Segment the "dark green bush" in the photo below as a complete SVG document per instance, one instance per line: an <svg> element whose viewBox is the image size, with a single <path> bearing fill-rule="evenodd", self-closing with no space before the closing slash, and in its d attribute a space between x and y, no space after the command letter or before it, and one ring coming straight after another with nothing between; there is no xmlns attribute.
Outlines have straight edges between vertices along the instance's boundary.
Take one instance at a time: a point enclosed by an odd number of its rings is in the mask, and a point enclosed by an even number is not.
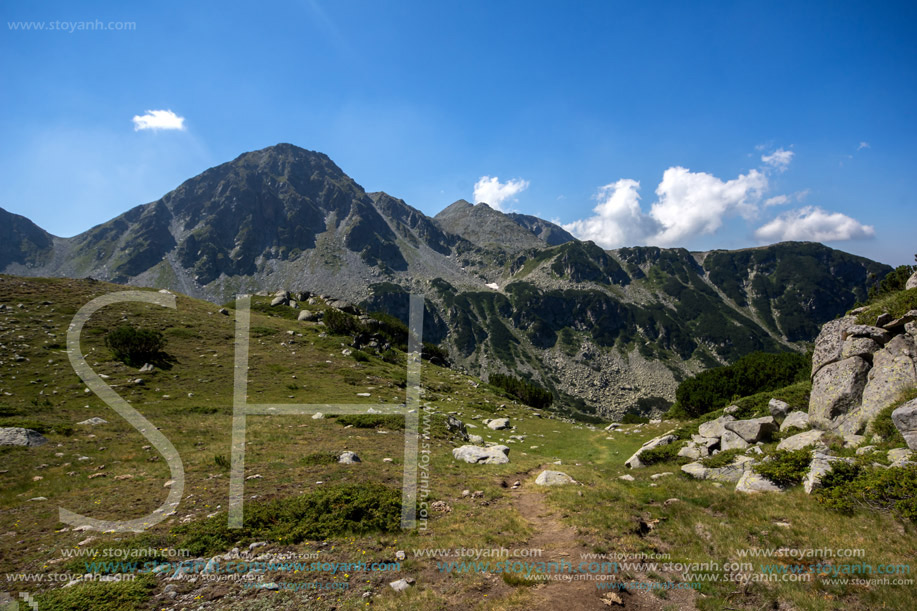
<svg viewBox="0 0 917 611"><path fill-rule="evenodd" d="M870 302L884 296L904 289L908 278L917 270L917 266L905 265L901 265L884 277L880 282L869 289L868 295Z"/></svg>
<svg viewBox="0 0 917 611"><path fill-rule="evenodd" d="M754 471L781 487L789 487L800 483L806 477L812 458L810 449L805 448L790 451L784 450L779 450L774 453L771 460L754 465Z"/></svg>
<svg viewBox="0 0 917 611"><path fill-rule="evenodd" d="M743 454L743 451L738 449L733 449L729 450L721 451L714 455L701 460L702 465L709 468L721 468L729 465L734 461L736 457Z"/></svg>
<svg viewBox="0 0 917 611"><path fill-rule="evenodd" d="M903 520L909 520L917 524L917 465L909 465L902 467L880 468L870 468L838 462L833 464L832 471L824 475L821 481L822 487L814 494L817 501L834 510L847 514L852 514L858 509L893 513Z"/></svg>
<svg viewBox="0 0 917 611"><path fill-rule="evenodd" d="M150 329L140 329L127 325L123 325L105 335L105 344L111 351L114 358L130 366L141 366L145 363L161 359L166 342L165 338L159 331Z"/></svg>
<svg viewBox="0 0 917 611"><path fill-rule="evenodd" d="M684 445L678 442L660 446L641 452L639 456L639 461L645 465L649 465L672 462L690 462L687 458L677 456L680 448Z"/></svg>
<svg viewBox="0 0 917 611"><path fill-rule="evenodd" d="M316 452L304 456L299 460L302 464L311 466L335 464L338 462L339 456L332 452Z"/></svg>
<svg viewBox="0 0 917 611"><path fill-rule="evenodd" d="M133 581L111 582L90 582L78 584L68 588L59 588L40 595L36 599L39 609L54 611L83 611L89 609L96 611L129 611L147 609L149 600L156 586L156 578L148 575L139 577Z"/></svg>
<svg viewBox="0 0 917 611"><path fill-rule="evenodd" d="M767 391L776 390L797 382L802 382L808 380L811 367L811 359L804 355L796 353L773 354L757 352L743 357L731 365L707 370L682 382L676 390L676 401L689 416L696 417L727 405L735 399Z"/></svg>
<svg viewBox="0 0 917 611"><path fill-rule="evenodd" d="M352 426L355 428L384 428L395 429L404 427L404 416L395 414L346 414L337 416L335 419L337 423L343 426Z"/></svg>
<svg viewBox="0 0 917 611"><path fill-rule="evenodd" d="M242 529L229 529L225 512L208 519L176 527L172 532L178 536L176 547L187 549L192 556L210 556L229 549L239 541L268 540L284 544L294 544L348 534L361 535L371 532L395 532L400 530L401 506L401 491L376 483L323 486L308 494L264 503L247 503L245 509L244 523Z"/></svg>
<svg viewBox="0 0 917 611"><path fill-rule="evenodd" d="M332 333L338 335L354 335L362 330L360 323L354 316L333 308L330 308L324 311L324 316L322 320L326 328Z"/></svg>
<svg viewBox="0 0 917 611"><path fill-rule="evenodd" d="M648 423L650 419L645 416L631 412L628 412L623 415L621 419L621 423L626 424L644 424Z"/></svg>
<svg viewBox="0 0 917 611"><path fill-rule="evenodd" d="M545 408L549 406L553 403L553 395L548 391L536 385L521 379L512 376L494 373L489 376L489 384L505 391L520 400L527 405L537 408Z"/></svg>

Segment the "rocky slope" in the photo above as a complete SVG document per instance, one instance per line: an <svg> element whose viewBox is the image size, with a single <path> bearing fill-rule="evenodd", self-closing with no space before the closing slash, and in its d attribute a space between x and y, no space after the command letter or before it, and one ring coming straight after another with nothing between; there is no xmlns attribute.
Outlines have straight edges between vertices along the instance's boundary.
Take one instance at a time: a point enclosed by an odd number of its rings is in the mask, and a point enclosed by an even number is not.
<svg viewBox="0 0 917 611"><path fill-rule="evenodd" d="M731 252L691 253L685 250L642 247L605 251L590 242L577 241L560 227L536 217L504 213L460 200L432 218L386 193L367 193L324 154L282 144L242 155L188 180L161 199L136 208L70 239L52 237L24 218L1 211L0 271L17 275L91 277L133 285L167 288L220 303L242 292L306 289L406 317L408 292L422 292L426 297L425 339L445 345L458 365L485 377L496 371L528 378L553 391L560 405L589 414L612 416L631 410L656 413L667 406L683 376L755 351L798 349L816 337L819 326L865 298L868 287L889 272L889 267L816 244L789 243Z"/></svg>

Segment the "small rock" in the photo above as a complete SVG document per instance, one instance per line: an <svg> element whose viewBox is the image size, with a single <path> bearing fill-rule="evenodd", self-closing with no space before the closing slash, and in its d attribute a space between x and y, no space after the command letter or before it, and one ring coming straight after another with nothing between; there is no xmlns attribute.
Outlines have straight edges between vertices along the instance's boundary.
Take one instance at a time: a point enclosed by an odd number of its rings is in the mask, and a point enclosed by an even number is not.
<svg viewBox="0 0 917 611"><path fill-rule="evenodd" d="M361 462L361 460L355 452L349 451L345 451L340 454L338 460L338 464L352 464Z"/></svg>
<svg viewBox="0 0 917 611"><path fill-rule="evenodd" d="M635 479L632 475L626 474L618 477L618 479L624 480L627 481L635 481Z"/></svg>
<svg viewBox="0 0 917 611"><path fill-rule="evenodd" d="M145 363L139 370L140 373L149 373L153 371L154 370L154 366L149 363Z"/></svg>
<svg viewBox="0 0 917 611"><path fill-rule="evenodd" d="M565 485L575 483L575 479L564 473L559 471L543 470L538 476L535 481L536 485L545 486L554 486Z"/></svg>
<svg viewBox="0 0 917 611"><path fill-rule="evenodd" d="M411 583L410 583L405 579L400 579L389 583L390 587L397 592L401 592L406 590L411 587Z"/></svg>

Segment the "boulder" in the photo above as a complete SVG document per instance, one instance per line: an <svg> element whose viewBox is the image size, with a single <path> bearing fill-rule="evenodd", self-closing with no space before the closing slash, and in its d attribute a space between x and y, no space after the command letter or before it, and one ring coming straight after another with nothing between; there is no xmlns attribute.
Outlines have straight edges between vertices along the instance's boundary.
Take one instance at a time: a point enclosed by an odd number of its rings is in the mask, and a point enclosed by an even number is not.
<svg viewBox="0 0 917 611"><path fill-rule="evenodd" d="M888 342L884 348L873 355L873 368L868 373L866 384L862 394L862 401L860 408L844 419L839 428L842 432L857 433L882 410L896 402L901 393L917 385L917 341L907 335L898 335Z"/></svg>
<svg viewBox="0 0 917 611"><path fill-rule="evenodd" d="M746 420L738 420L724 424L727 431L735 433L748 443L754 443L767 440L773 433L777 432L778 428L773 416L764 417Z"/></svg>
<svg viewBox="0 0 917 611"><path fill-rule="evenodd" d="M719 437L705 437L698 435L692 435L692 442L701 445L705 447L708 453L719 447L720 441Z"/></svg>
<svg viewBox="0 0 917 611"><path fill-rule="evenodd" d="M736 433L732 431L726 430L721 438L720 449L724 451L735 449L746 449L749 445L749 443Z"/></svg>
<svg viewBox="0 0 917 611"><path fill-rule="evenodd" d="M355 452L349 451L345 451L340 454L338 459L338 463L343 464L352 464L361 462L361 460Z"/></svg>
<svg viewBox="0 0 917 611"><path fill-rule="evenodd" d="M150 373L154 370L154 366L149 363L145 363L139 370L140 373Z"/></svg>
<svg viewBox="0 0 917 611"><path fill-rule="evenodd" d="M852 462L852 459L847 460L836 457L829 454L824 444L818 443L815 447L813 454L813 458L810 463L809 470L803 482L803 486L806 493L810 494L815 490L820 487L821 478L832 469L832 463L839 461Z"/></svg>
<svg viewBox="0 0 917 611"><path fill-rule="evenodd" d="M887 452L888 461L894 466L902 466L909 461L913 455L912 451L906 448L895 448Z"/></svg>
<svg viewBox="0 0 917 611"><path fill-rule="evenodd" d="M853 434L844 434L843 436L845 448L856 448L860 446L865 442L866 438L865 436Z"/></svg>
<svg viewBox="0 0 917 611"><path fill-rule="evenodd" d="M738 492L750 493L769 492L782 492L781 488L766 478L756 473L752 470L748 470L743 473L738 482L735 489Z"/></svg>
<svg viewBox="0 0 917 611"><path fill-rule="evenodd" d="M910 276L906 283L905 288L907 290L917 288L917 272L916 272Z"/></svg>
<svg viewBox="0 0 917 611"><path fill-rule="evenodd" d="M909 324L917 320L917 310L909 310L906 314L899 318L891 320L882 326L885 329L895 332L906 331Z"/></svg>
<svg viewBox="0 0 917 611"><path fill-rule="evenodd" d="M780 432L787 431L794 428L804 430L810 428L809 421L809 416L807 413L800 411L792 411L783 421L780 426Z"/></svg>
<svg viewBox="0 0 917 611"><path fill-rule="evenodd" d="M640 468L644 466L642 462L639 459L639 455L643 452L664 445L670 444L677 439L674 435L668 433L652 439L643 444L644 445L628 459L624 464L629 468Z"/></svg>
<svg viewBox="0 0 917 611"><path fill-rule="evenodd" d="M454 459L463 461L474 464L502 464L510 462L508 456L510 449L508 446L500 445L496 445L488 447L483 447L471 445L465 445L452 450Z"/></svg>
<svg viewBox="0 0 917 611"><path fill-rule="evenodd" d="M881 344L887 342L890 336L886 330L879 327L868 325L853 325L844 329L841 335L843 341L849 338L869 338Z"/></svg>
<svg viewBox="0 0 917 611"><path fill-rule="evenodd" d="M845 330L855 324L855 317L847 316L842 318L827 322L823 325L814 345L812 361L812 372L813 378L824 366L841 360L842 345L843 341L842 335Z"/></svg>
<svg viewBox="0 0 917 611"><path fill-rule="evenodd" d="M483 444L483 437L478 435L473 434L469 434L468 440L471 444L475 445L479 445Z"/></svg>
<svg viewBox="0 0 917 611"><path fill-rule="evenodd" d="M708 480L727 483L735 483L739 481L745 471L750 469L755 463L754 459L744 456L738 456L733 463L724 467L714 468L709 468L698 462L686 464L681 467L681 471L697 479Z"/></svg>
<svg viewBox="0 0 917 611"><path fill-rule="evenodd" d="M568 475L562 472L549 470L544 470L537 476L535 483L541 486L557 486L575 483L575 480Z"/></svg>
<svg viewBox="0 0 917 611"><path fill-rule="evenodd" d="M694 442L690 442L680 449L677 455L681 457L685 457L694 460L706 457L710 454L705 446Z"/></svg>
<svg viewBox="0 0 917 611"><path fill-rule="evenodd" d="M11 446L34 447L42 445L48 442L46 438L35 430L18 427L2 427L0 430L0 446Z"/></svg>
<svg viewBox="0 0 917 611"><path fill-rule="evenodd" d="M736 420L733 415L724 415L714 420L704 423L699 426L698 433L700 436L710 438L720 438L726 430L725 424Z"/></svg>
<svg viewBox="0 0 917 611"><path fill-rule="evenodd" d="M892 420L896 427L901 433L910 449L917 452L917 398L895 409L892 415Z"/></svg>
<svg viewBox="0 0 917 611"><path fill-rule="evenodd" d="M497 419L493 419L486 422L487 427L493 430L501 430L510 428L510 418L499 418Z"/></svg>
<svg viewBox="0 0 917 611"><path fill-rule="evenodd" d="M78 425L87 425L92 426L104 424L107 424L107 421L101 418L97 417L92 417L92 418L79 422Z"/></svg>
<svg viewBox="0 0 917 611"><path fill-rule="evenodd" d="M789 451L796 450L818 443L824 434L824 431L818 430L810 430L782 440L777 446L777 450L785 450Z"/></svg>
<svg viewBox="0 0 917 611"><path fill-rule="evenodd" d="M775 418L786 416L791 410L791 408L787 402L773 398L769 402L768 406L770 415Z"/></svg>
<svg viewBox="0 0 917 611"><path fill-rule="evenodd" d="M809 416L810 424L829 430L837 426L837 420L859 407L870 368L868 363L862 357L853 357L825 365L814 375L810 397Z"/></svg>
<svg viewBox="0 0 917 611"><path fill-rule="evenodd" d="M453 415L448 415L445 424L447 431L455 434L465 441L469 440L469 435L464 423Z"/></svg>
<svg viewBox="0 0 917 611"><path fill-rule="evenodd" d="M862 357L869 360L873 354L879 350L881 346L878 342L871 338L865 337L849 337L843 342L841 354L841 358L844 359L856 356Z"/></svg>
<svg viewBox="0 0 917 611"><path fill-rule="evenodd" d="M297 318L298 321L304 321L308 322L315 321L321 318L321 313L308 310L301 310Z"/></svg>
<svg viewBox="0 0 917 611"><path fill-rule="evenodd" d="M284 295L276 295L272 300L270 304L271 307L274 307L282 305L286 305L288 301L287 297Z"/></svg>
<svg viewBox="0 0 917 611"><path fill-rule="evenodd" d="M741 408L737 405L732 405L725 407L723 410L723 414L726 415L731 415L737 413L740 409Z"/></svg>

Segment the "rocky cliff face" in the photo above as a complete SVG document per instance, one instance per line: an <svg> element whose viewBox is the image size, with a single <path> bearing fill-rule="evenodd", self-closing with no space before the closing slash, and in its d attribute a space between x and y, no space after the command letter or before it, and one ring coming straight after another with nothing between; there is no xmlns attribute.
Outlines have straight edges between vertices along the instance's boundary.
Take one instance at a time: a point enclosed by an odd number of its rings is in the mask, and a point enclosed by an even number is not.
<svg viewBox="0 0 917 611"><path fill-rule="evenodd" d="M811 423L819 428L846 434L860 434L877 414L897 401L904 391L917 387L917 310L913 310L898 319L884 314L872 325L857 324L857 316L861 311L856 309L849 315L825 324L816 341L813 357L812 382L809 416Z"/></svg>

